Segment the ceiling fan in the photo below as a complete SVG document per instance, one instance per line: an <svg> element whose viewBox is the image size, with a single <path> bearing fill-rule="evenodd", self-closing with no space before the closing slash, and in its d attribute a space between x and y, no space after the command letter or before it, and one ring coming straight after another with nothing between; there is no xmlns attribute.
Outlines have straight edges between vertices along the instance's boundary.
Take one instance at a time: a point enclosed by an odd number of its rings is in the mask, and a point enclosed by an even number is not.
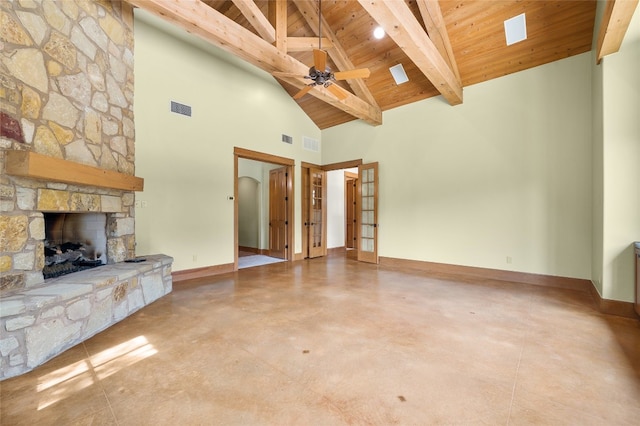
<svg viewBox="0 0 640 426"><path fill-rule="evenodd" d="M359 78L368 78L370 75L370 70L366 68L343 71L333 72L327 65L327 52L321 49L322 45L321 0L319 0L318 12L319 18L318 30L319 38L318 49L313 50L314 65L310 67L308 75L302 78L313 80L293 96L293 99L300 99L315 86L323 86L340 100L348 98L349 92L339 86L334 84L335 81ZM273 72L272 74L277 77L300 77L299 75L291 73L279 72Z"/></svg>

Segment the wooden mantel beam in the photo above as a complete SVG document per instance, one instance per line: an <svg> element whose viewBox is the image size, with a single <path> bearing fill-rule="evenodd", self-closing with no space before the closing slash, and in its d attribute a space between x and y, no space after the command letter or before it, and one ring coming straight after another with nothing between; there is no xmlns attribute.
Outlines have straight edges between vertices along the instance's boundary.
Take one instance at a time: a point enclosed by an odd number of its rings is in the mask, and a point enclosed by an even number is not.
<svg viewBox="0 0 640 426"><path fill-rule="evenodd" d="M142 191L144 186L144 180L138 177L96 167L77 163L63 159L51 157L29 151L7 150L5 156L5 170L8 175L24 177L35 179L73 184L92 186L130 191Z"/></svg>
<svg viewBox="0 0 640 426"><path fill-rule="evenodd" d="M270 73L277 72L295 73L301 76L307 75L308 67L271 44L199 0L125 0L130 4L145 10L191 33L200 37L218 47ZM382 115L379 108L371 105L350 93L348 99L342 102L320 90L311 90L309 94L347 113L374 125L380 125ZM304 82L295 80L296 86L301 87Z"/></svg>
<svg viewBox="0 0 640 426"><path fill-rule="evenodd" d="M597 56L598 64L604 56L618 52L638 4L638 0L607 0L602 18L598 29Z"/></svg>
<svg viewBox="0 0 640 426"><path fill-rule="evenodd" d="M434 86L451 105L462 104L462 86L457 80L456 76L404 1L364 0L358 0L363 7L416 65L431 82Z"/></svg>

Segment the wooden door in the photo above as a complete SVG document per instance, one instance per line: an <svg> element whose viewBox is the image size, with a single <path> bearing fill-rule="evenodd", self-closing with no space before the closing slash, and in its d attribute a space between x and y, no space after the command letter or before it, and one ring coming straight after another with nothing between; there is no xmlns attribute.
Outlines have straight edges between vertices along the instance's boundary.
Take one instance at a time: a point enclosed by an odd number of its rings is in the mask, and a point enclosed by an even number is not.
<svg viewBox="0 0 640 426"><path fill-rule="evenodd" d="M288 226L287 215L287 167L270 170L269 185L269 255L272 257L287 259L287 230Z"/></svg>
<svg viewBox="0 0 640 426"><path fill-rule="evenodd" d="M352 249L357 248L357 219L356 203L357 195L357 174L348 172L345 172L345 249Z"/></svg>
<svg viewBox="0 0 640 426"><path fill-rule="evenodd" d="M326 224L326 196L327 192L326 185L326 172L316 168L309 168L309 228L309 237L308 241L309 247L309 257L313 258L327 255L327 250L326 237L327 233Z"/></svg>
<svg viewBox="0 0 640 426"><path fill-rule="evenodd" d="M363 164L358 167L358 172L359 176L358 181L357 216L359 223L357 227L358 233L358 260L378 264L378 243L377 238L378 224L377 220L378 198L378 163Z"/></svg>
<svg viewBox="0 0 640 426"><path fill-rule="evenodd" d="M635 264L636 268L635 279L636 283L635 300L635 310L638 315L640 315L640 243L635 242L634 246L635 254Z"/></svg>
<svg viewBox="0 0 640 426"><path fill-rule="evenodd" d="M301 206L302 220L302 248L303 258L309 258L309 227L310 219L309 214L310 198L309 194L310 190L309 185L309 168L302 166L302 202Z"/></svg>

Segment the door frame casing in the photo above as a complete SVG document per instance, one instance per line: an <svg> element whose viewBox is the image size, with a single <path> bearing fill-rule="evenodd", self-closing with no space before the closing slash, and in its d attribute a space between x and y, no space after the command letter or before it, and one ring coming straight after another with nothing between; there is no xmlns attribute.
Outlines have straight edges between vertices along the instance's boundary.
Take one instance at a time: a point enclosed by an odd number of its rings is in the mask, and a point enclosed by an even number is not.
<svg viewBox="0 0 640 426"><path fill-rule="evenodd" d="M293 187L294 189L294 170L295 160L287 158L250 150L238 147L234 147L234 267L234 271L238 271L238 214L239 210L238 205L238 161L240 158L279 165L287 167L286 197L287 195L287 246L288 246L286 258L289 262L293 260L295 251L294 240L295 219L294 212L295 201Z"/></svg>

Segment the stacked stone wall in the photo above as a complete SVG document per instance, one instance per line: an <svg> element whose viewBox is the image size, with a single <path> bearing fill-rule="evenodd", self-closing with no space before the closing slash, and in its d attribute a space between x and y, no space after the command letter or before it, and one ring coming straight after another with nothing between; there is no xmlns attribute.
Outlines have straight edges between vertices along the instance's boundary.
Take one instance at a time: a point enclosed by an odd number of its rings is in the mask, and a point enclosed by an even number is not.
<svg viewBox="0 0 640 426"><path fill-rule="evenodd" d="M19 178L5 174L6 150L29 150L40 154L130 175L134 175L135 143L133 105L134 76L133 72L133 13L129 4L120 1L50 0L0 1L0 110L2 129L0 136L0 288L0 295L42 283L44 224L42 212L108 212L108 258L110 264L135 255L134 219L134 196L132 192Z"/></svg>
<svg viewBox="0 0 640 426"><path fill-rule="evenodd" d="M154 255L139 263L119 263L48 280L46 285L29 288L0 299L0 380L28 372L67 349L85 340L172 291L171 263L173 259L163 255Z"/></svg>

